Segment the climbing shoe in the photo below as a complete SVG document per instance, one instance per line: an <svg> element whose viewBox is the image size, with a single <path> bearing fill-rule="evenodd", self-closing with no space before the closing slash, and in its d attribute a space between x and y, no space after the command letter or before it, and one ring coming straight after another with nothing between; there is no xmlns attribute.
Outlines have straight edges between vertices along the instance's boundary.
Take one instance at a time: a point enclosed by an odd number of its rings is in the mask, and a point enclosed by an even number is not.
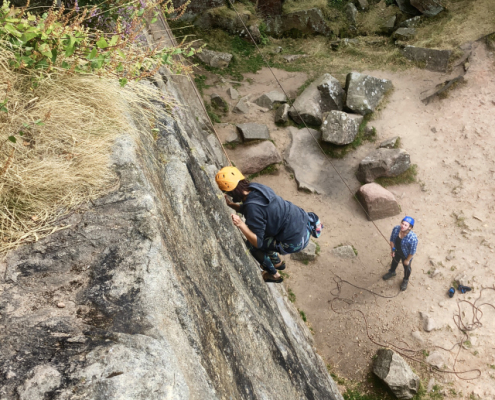
<svg viewBox="0 0 495 400"><path fill-rule="evenodd" d="M459 283L458 288L458 290L463 294L467 292L467 291L471 291L472 289L470 287L461 285Z"/></svg>
<svg viewBox="0 0 495 400"><path fill-rule="evenodd" d="M408 284L408 280L404 279L401 284L400 289L401 291L405 291L407 288Z"/></svg>
<svg viewBox="0 0 495 400"><path fill-rule="evenodd" d="M391 278L396 276L396 273L393 271L389 271L383 276L383 280L386 280L391 279Z"/></svg>
<svg viewBox="0 0 495 400"><path fill-rule="evenodd" d="M452 287L451 287L448 292L449 297L451 298L453 297L455 293L455 289Z"/></svg>
<svg viewBox="0 0 495 400"><path fill-rule="evenodd" d="M264 272L262 276L265 282L270 283L279 283L283 282L283 278L282 277L278 278L273 278L275 277L267 272Z"/></svg>
<svg viewBox="0 0 495 400"><path fill-rule="evenodd" d="M285 270L286 266L285 261L282 261L282 263L279 267L275 267L275 269L280 270Z"/></svg>

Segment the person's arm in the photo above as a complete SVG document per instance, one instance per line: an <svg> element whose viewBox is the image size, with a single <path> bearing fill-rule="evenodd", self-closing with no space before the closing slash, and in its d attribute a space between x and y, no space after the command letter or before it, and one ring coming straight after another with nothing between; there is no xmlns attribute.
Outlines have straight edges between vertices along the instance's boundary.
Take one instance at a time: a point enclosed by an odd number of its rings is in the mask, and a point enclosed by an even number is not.
<svg viewBox="0 0 495 400"><path fill-rule="evenodd" d="M391 252L391 256L394 257L395 255L394 246L395 246L393 242L391 240L390 242Z"/></svg>
<svg viewBox="0 0 495 400"><path fill-rule="evenodd" d="M239 216L233 214L232 217L233 222L235 226L239 228L249 242L256 248L258 248L258 241L257 237L242 220Z"/></svg>
<svg viewBox="0 0 495 400"><path fill-rule="evenodd" d="M225 195L225 198L227 206L231 208L237 212L240 212L241 208L241 204L235 203L231 201L227 195Z"/></svg>
<svg viewBox="0 0 495 400"><path fill-rule="evenodd" d="M411 248L408 256L404 261L404 265L408 266L410 261L416 253L418 241L416 236L414 235L411 240Z"/></svg>

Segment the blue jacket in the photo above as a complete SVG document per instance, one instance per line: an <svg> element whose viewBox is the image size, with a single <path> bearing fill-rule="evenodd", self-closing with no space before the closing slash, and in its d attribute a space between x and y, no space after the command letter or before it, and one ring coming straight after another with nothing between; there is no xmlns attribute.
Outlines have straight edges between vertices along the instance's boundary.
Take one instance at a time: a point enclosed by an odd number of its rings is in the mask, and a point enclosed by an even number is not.
<svg viewBox="0 0 495 400"><path fill-rule="evenodd" d="M401 240L401 248L403 253L406 259L410 254L414 255L416 252L418 241L416 234L412 230ZM400 230L400 226L396 226L393 230L390 238L390 242L394 243L399 234Z"/></svg>
<svg viewBox="0 0 495 400"><path fill-rule="evenodd" d="M278 241L289 244L299 244L307 235L308 230L307 226L308 220L308 216L306 212L300 208L276 195L272 189L264 185L256 183L251 183L249 187L250 191L245 201L241 206L240 211L246 218L246 224L252 232L256 234L257 238L257 247L262 248L264 237L273 237Z"/></svg>

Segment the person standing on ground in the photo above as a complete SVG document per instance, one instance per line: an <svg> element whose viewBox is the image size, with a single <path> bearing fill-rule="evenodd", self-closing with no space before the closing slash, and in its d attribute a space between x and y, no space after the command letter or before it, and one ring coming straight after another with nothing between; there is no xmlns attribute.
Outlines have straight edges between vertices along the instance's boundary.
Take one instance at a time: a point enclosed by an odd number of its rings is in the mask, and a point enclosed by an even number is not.
<svg viewBox="0 0 495 400"><path fill-rule="evenodd" d="M227 205L235 211L244 215L246 223L237 215L233 213L232 218L234 225L238 227L246 238L246 244L250 252L259 263L264 272L263 277L266 282L274 282L278 283L284 281L279 272L285 269L285 262L281 261L279 253L283 255L300 252L308 245L310 236L319 237L323 226L315 213L309 213L276 195L272 189L264 185L256 183L250 183L236 167L225 167L218 172L216 176L217 185L224 192Z"/></svg>
<svg viewBox="0 0 495 400"><path fill-rule="evenodd" d="M408 216L407 216L402 220L400 225L394 227L390 239L392 262L390 270L383 276L383 280L387 280L395 276L396 276L396 269L400 261L402 261L404 269L404 278L400 287L401 292L406 290L411 273L411 267L412 259L416 252L418 241L416 234L412 230L414 226L414 219Z"/></svg>

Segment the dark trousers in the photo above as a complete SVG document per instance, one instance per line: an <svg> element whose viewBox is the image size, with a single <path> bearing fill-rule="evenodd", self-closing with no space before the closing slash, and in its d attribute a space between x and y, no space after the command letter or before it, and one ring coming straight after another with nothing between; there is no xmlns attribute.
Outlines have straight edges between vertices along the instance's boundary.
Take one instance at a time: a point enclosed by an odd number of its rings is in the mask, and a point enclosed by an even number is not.
<svg viewBox="0 0 495 400"><path fill-rule="evenodd" d="M393 258L391 266L390 271L395 272L400 261L402 261L404 269L404 280L408 280L411 274L411 270L412 258L409 262L409 266L404 265L404 262L406 258L402 254L398 254L398 252L395 252L394 258Z"/></svg>
<svg viewBox="0 0 495 400"><path fill-rule="evenodd" d="M309 232L305 238L298 244L290 244L278 242L273 237L268 237L263 240L263 244L261 248L254 247L249 241L245 241L248 248L251 254L260 264L263 270L267 271L271 274L274 275L278 272L274 266L282 261L280 260L279 253L284 255L289 254L296 253L304 249L309 244Z"/></svg>

